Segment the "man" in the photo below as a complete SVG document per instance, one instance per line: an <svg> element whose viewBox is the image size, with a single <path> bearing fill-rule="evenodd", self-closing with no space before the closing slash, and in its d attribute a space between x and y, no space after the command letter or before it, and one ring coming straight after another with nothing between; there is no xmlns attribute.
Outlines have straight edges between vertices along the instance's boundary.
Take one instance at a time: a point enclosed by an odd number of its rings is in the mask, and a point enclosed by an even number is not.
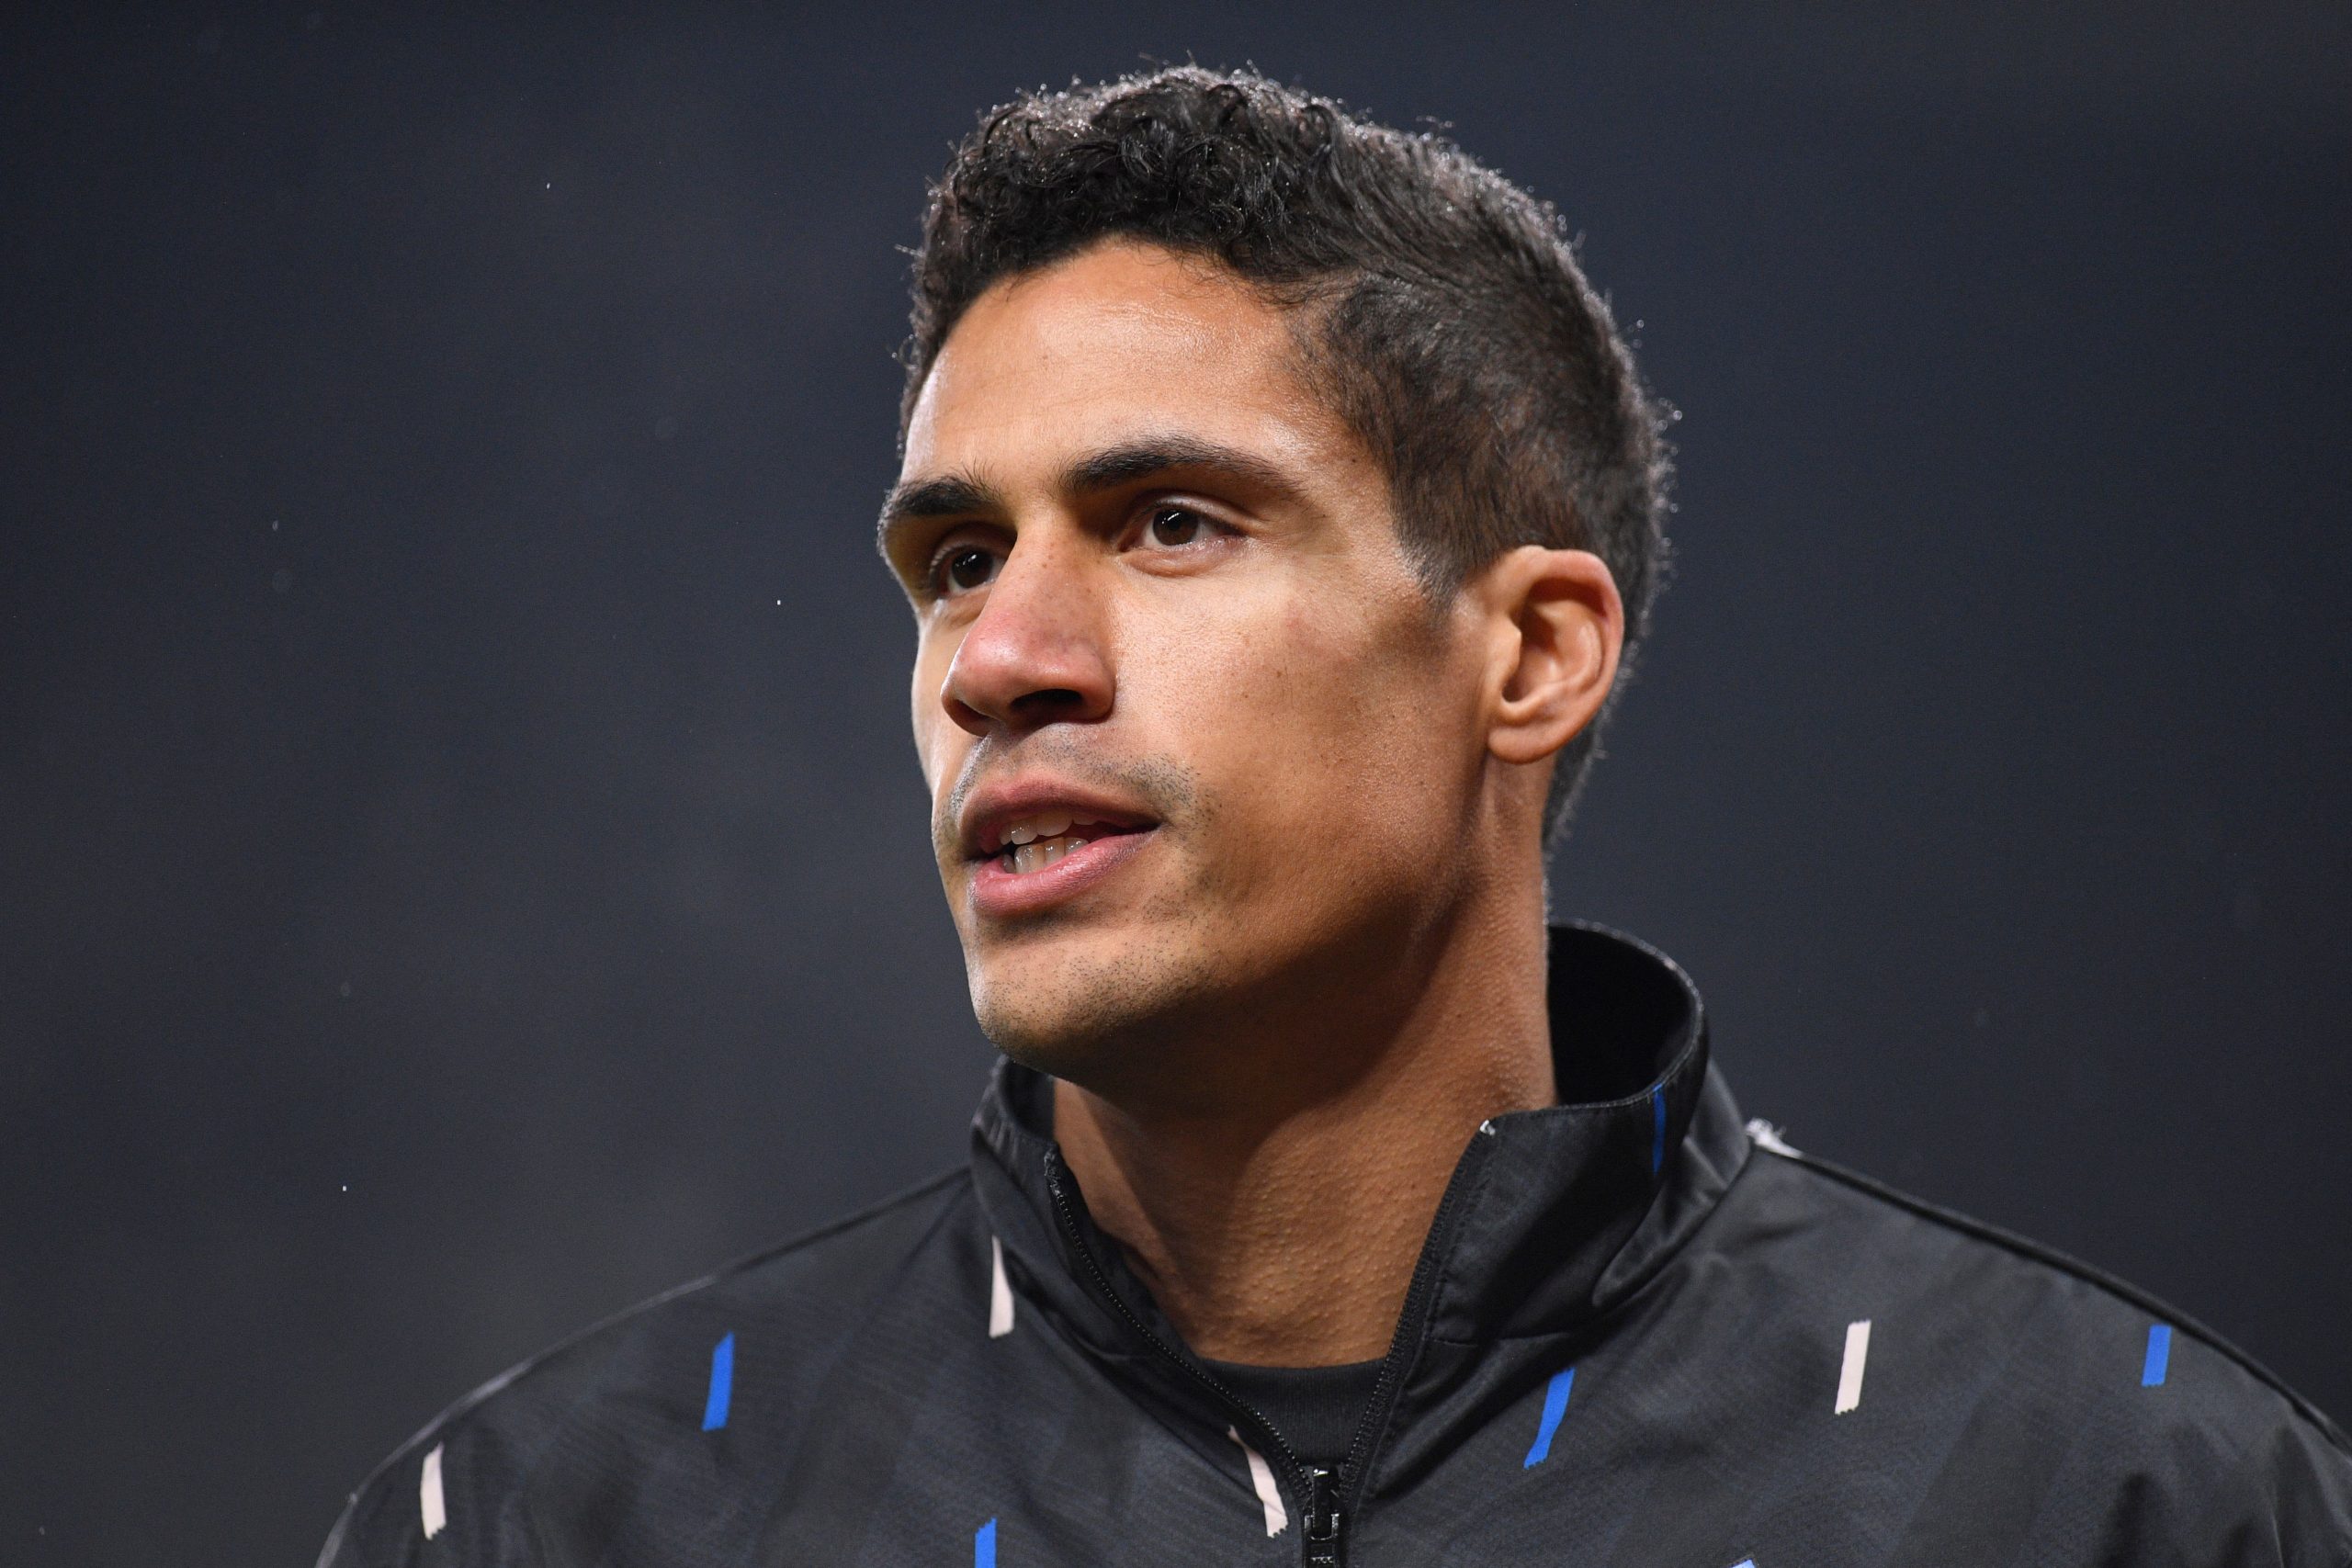
<svg viewBox="0 0 2352 1568"><path fill-rule="evenodd" d="M1664 469L1657 412L1548 210L1445 144L1385 130L1262 79L1186 69L1021 100L983 121L936 190L918 265L900 477L884 506L880 543L915 612L913 722L941 873L982 1026L1006 1055L978 1115L968 1168L643 1307L511 1372L442 1416L369 1480L324 1551L325 1564L1157 1563L2298 1563L2352 1562L2352 1452L2331 1423L2210 1333L2092 1270L1800 1156L1733 1108L1690 982L1663 955L1611 931L1545 925L1543 843L1566 819L1658 576Z"/></svg>

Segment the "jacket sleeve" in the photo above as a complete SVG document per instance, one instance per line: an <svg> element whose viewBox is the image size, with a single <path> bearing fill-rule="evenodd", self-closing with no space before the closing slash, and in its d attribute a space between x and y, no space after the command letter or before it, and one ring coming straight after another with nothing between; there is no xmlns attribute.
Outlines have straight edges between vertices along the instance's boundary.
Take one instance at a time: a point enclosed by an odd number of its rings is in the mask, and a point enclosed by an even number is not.
<svg viewBox="0 0 2352 1568"><path fill-rule="evenodd" d="M322 1551L316 1568L450 1568L454 1565L497 1564L499 1568L543 1568L546 1557L517 1505L517 1477L504 1443L480 1420L458 1420L452 1428L432 1428L395 1453L355 1494Z"/></svg>
<svg viewBox="0 0 2352 1568"><path fill-rule="evenodd" d="M2297 1568L2352 1568L2352 1458L2335 1435L2291 1416L2276 1427L2267 1443L2255 1454L2252 1466L2256 1480L2250 1562L2283 1563Z"/></svg>
<svg viewBox="0 0 2352 1568"><path fill-rule="evenodd" d="M2106 1558L2115 1563L2172 1562L2214 1568L2352 1568L2352 1458L2336 1433L2294 1411L2279 1407L2271 1421L2236 1441L2217 1441L2215 1433L2178 1434L2170 1446L2177 1460L2156 1483L2172 1497L2139 1513L2143 1528L2117 1532L2128 1539L2125 1553Z"/></svg>

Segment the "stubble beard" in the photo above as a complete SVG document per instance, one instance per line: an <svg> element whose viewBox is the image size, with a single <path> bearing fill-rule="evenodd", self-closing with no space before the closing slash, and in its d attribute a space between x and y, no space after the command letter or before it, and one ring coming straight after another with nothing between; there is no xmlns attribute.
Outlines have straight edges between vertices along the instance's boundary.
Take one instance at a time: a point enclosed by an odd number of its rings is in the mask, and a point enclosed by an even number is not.
<svg viewBox="0 0 2352 1568"><path fill-rule="evenodd" d="M984 1033L1007 1056L1026 1066L1116 1099L1146 1081L1183 1067L1170 1058L1196 1031L1198 1019L1213 1009L1224 966L1178 932L1156 931L1126 951L1109 954L1080 954L1052 962L1050 977L1039 977L1035 963L971 964L971 988L975 1014Z"/></svg>
<svg viewBox="0 0 2352 1568"><path fill-rule="evenodd" d="M1218 812L1193 770L1166 758L1104 761L1094 749L1047 731L1017 741L1021 761L1136 802L1158 821L1147 853L1161 862L1158 874L1178 877L1116 919L1123 931L1095 931L1098 916L1056 913L1035 918L1033 928L981 939L963 931L971 1003L982 1033L1014 1062L1084 1085L1147 1073L1217 993L1222 964L1216 955L1211 910L1217 907L1216 878L1187 863L1186 847L1200 841ZM991 737L976 745L933 817L933 832L940 855L960 854L956 828L965 799L988 773L1012 764Z"/></svg>

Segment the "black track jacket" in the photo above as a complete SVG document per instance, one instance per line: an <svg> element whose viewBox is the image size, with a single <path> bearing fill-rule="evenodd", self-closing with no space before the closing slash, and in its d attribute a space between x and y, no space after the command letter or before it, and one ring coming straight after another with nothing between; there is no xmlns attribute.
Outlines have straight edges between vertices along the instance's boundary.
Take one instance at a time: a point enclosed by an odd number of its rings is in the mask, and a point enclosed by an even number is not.
<svg viewBox="0 0 2352 1568"><path fill-rule="evenodd" d="M1561 1105L1495 1118L1469 1140L1426 1241L1394 1339L1344 1461L1309 1468L1284 1436L1193 1359L1091 1216L1051 1138L1045 1080L1002 1063L977 1115L969 1168L626 1314L501 1377L441 1416L368 1479L324 1548L322 1568L693 1568L1304 1564L1816 1568L2352 1563L2352 1454L2341 1431L2239 1352L2165 1306L2083 1266L1797 1153L1740 1113L1710 1058L1698 993L1666 957L1615 933L1580 925L1554 931L1550 990Z"/></svg>

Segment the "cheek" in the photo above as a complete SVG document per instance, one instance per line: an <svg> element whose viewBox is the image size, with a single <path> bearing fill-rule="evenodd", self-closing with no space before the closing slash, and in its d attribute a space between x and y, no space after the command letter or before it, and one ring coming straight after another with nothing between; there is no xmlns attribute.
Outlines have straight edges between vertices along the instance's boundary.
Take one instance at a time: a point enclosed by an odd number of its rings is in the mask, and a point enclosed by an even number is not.
<svg viewBox="0 0 2352 1568"><path fill-rule="evenodd" d="M1152 705L1167 714L1175 748L1217 791L1218 823L1284 849L1259 862L1291 875L1386 858L1397 844L1418 859L1436 818L1452 809L1461 771L1437 640L1416 612L1346 620L1303 595L1227 626L1191 628L1151 662L1161 688Z"/></svg>

